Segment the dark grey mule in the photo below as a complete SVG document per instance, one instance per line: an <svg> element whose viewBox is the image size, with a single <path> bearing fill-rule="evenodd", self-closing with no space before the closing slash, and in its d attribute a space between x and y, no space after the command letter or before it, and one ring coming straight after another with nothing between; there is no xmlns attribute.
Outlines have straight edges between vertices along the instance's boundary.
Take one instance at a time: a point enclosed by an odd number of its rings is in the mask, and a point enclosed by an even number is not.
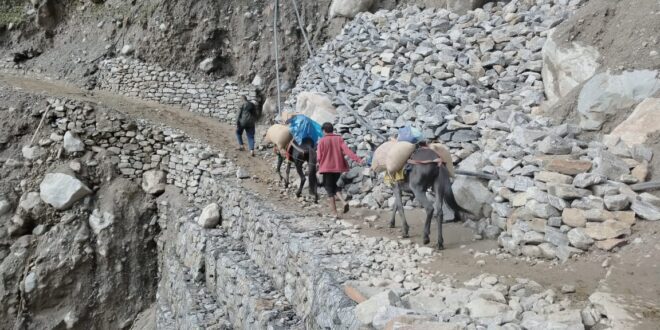
<svg viewBox="0 0 660 330"><path fill-rule="evenodd" d="M410 159L412 162L410 171L405 177L405 181L394 184L394 195L396 199L390 224L391 229L395 226L395 217L398 210L403 223L403 237L408 237L409 228L406 219L402 201L402 192L404 189L413 193L415 198L419 201L426 211L426 220L424 230L423 241L425 245L431 241L429 240L431 221L435 210L438 230L438 236L437 249L443 249L443 236L442 232L443 218L443 203L446 202L450 209L454 212L456 220L460 221L460 212L466 211L458 205L454 197L451 185L450 175L445 165L433 161L440 157L432 150L428 148L422 147L416 150L412 155ZM428 199L426 193L431 187L436 199L433 202Z"/></svg>
<svg viewBox="0 0 660 330"><path fill-rule="evenodd" d="M315 203L318 203L317 180L316 171L317 173L317 160L316 151L314 147L314 143L309 139L304 139L300 145L292 142L287 151L288 157L291 162L287 162L285 178L281 175L281 167L285 159L279 152L278 155L277 171L281 181L284 181L286 189L289 185L289 178L292 161L295 166L296 170L300 178L300 185L295 196L300 197L306 180L303 165L306 161L308 164L308 169L309 191L310 195L314 196Z"/></svg>

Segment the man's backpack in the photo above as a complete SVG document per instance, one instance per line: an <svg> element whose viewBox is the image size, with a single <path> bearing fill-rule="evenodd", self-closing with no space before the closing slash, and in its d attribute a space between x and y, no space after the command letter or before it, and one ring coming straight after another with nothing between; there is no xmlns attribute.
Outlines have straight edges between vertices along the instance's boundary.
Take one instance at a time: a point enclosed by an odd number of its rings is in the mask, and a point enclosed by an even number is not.
<svg viewBox="0 0 660 330"><path fill-rule="evenodd" d="M248 102L244 104L241 110L239 117L239 125L242 127L253 127L257 120L255 107L252 103Z"/></svg>

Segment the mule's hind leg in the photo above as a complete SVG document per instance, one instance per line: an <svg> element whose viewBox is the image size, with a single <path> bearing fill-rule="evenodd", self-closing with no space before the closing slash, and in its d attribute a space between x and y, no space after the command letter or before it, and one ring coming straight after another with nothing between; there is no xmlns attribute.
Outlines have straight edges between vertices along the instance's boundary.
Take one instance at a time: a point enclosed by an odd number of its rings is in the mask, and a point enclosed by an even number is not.
<svg viewBox="0 0 660 330"><path fill-rule="evenodd" d="M296 194L296 197L301 197L302 191L303 188L306 181L305 176L305 174L303 170L303 163L301 162L296 161L295 164L296 170L300 178L300 184Z"/></svg>
<svg viewBox="0 0 660 330"><path fill-rule="evenodd" d="M281 168L283 164L284 160L284 156L283 158L279 153L277 156L277 164L276 168L278 176L279 176L280 182L281 183L285 181L283 176L281 172Z"/></svg>
<svg viewBox="0 0 660 330"><path fill-rule="evenodd" d="M285 177L285 188L288 188L290 183L290 178L291 162L287 162L286 166Z"/></svg>
<svg viewBox="0 0 660 330"><path fill-rule="evenodd" d="M403 235L404 239L409 237L409 226L406 218L402 200L402 190L401 185L398 181L395 185L395 203L396 207L400 213L402 221L402 225ZM394 219L396 212L395 212L391 223L391 227L394 227Z"/></svg>
<svg viewBox="0 0 660 330"><path fill-rule="evenodd" d="M420 203L424 208L426 212L426 219L424 229L423 240L424 244L428 244L430 240L429 238L431 221L433 216L433 203L427 199L425 188L411 183L410 187L413 192L415 197Z"/></svg>
<svg viewBox="0 0 660 330"><path fill-rule="evenodd" d="M444 191L442 185L445 183L439 178L437 178L434 184L435 199L436 219L437 223L438 239L437 248L440 250L444 249L443 230L443 226L444 216L443 211L444 195Z"/></svg>

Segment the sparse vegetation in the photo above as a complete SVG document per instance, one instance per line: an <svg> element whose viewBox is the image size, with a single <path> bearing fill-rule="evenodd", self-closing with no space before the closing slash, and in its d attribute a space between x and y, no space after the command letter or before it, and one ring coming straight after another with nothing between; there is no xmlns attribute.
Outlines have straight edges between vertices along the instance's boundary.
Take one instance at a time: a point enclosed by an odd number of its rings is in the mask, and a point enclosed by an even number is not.
<svg viewBox="0 0 660 330"><path fill-rule="evenodd" d="M19 0L4 0L0 5L0 25L5 25L11 23L16 23L21 22L24 18L24 13L23 6L24 2Z"/></svg>

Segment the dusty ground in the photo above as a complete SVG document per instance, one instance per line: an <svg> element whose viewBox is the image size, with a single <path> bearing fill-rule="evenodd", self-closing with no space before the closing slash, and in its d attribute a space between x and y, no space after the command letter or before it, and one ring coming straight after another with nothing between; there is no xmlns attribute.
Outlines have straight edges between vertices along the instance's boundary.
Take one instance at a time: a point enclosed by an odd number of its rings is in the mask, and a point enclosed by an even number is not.
<svg viewBox="0 0 660 330"><path fill-rule="evenodd" d="M445 250L426 266L440 277L452 276L458 280L466 280L482 273L491 273L505 276L529 278L557 290L564 284L576 285L575 300L584 300L596 290L609 292L618 297L631 313L640 319L638 329L656 329L660 321L660 227L657 223L641 222L636 225L630 244L613 253L594 252L566 263L532 261L523 259L498 257L497 242L488 240L475 240L474 233L460 224L448 224L444 226ZM243 181L246 188L263 195L267 195L270 200L284 208L314 215L321 214L322 208L302 202L278 187L272 164L264 160L272 157L265 151L261 152L256 159L234 150L234 136L232 126L178 108L123 97L100 91L88 92L64 83L0 74L0 84L31 92L57 97L66 97L105 105L137 119L145 119L185 131L189 135L223 151L239 165L247 168L253 178ZM350 212L347 218L352 222L361 226L362 234L395 238L400 236L400 221L395 229L388 228L389 212L377 212L356 208ZM411 229L411 240L415 243L421 243L423 213L419 210L407 212ZM364 222L364 216L376 214L380 217L374 222L379 228ZM432 226L432 242L435 238L435 226ZM477 260L485 260L484 265L478 265ZM475 253L480 253L476 259Z"/></svg>
<svg viewBox="0 0 660 330"><path fill-rule="evenodd" d="M590 1L572 17L560 25L557 29L557 35L560 41L567 43L575 41L596 47L601 54L604 67L616 70L635 68L636 69L656 69L660 67L660 3L656 0L637 0L633 2L605 0ZM655 55L651 55L651 51L655 51Z"/></svg>

